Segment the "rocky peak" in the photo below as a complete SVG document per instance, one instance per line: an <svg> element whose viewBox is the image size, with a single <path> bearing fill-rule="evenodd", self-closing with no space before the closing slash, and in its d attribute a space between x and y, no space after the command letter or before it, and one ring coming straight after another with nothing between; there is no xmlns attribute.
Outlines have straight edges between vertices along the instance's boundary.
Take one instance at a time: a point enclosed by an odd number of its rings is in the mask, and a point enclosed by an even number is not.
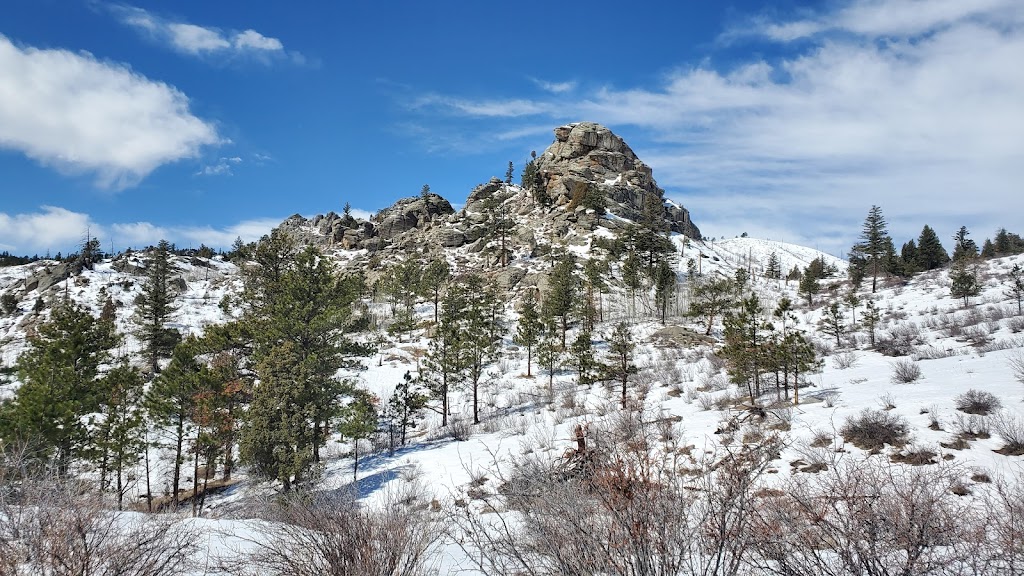
<svg viewBox="0 0 1024 576"><path fill-rule="evenodd" d="M640 160L624 140L602 125L590 122L581 122L554 128L555 140L537 159L537 166L543 188L555 206L565 206L579 203L574 197L591 187L596 187L608 201L609 210L619 216L638 221L644 212L645 202L662 208L665 219L672 231L699 238L701 233L690 220L688 211L683 207L664 201L664 192L653 179L651 168Z"/></svg>

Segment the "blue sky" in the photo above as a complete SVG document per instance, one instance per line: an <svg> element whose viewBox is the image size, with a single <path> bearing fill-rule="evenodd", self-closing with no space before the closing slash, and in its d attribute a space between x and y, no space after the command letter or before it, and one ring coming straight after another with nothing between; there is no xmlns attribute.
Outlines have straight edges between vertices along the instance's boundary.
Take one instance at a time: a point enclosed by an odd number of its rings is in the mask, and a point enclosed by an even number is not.
<svg viewBox="0 0 1024 576"><path fill-rule="evenodd" d="M550 145L554 126L580 120L599 121L627 140L671 198L689 208L706 236L749 235L791 241L842 254L855 239L870 205L881 205L898 245L930 223L945 241L962 224L980 241L1000 226L1024 232L1024 4L1018 0L862 0L770 3L702 0L675 2L500 3L472 1L404 2L152 2L128 4L85 0L7 0L0 21L0 249L22 254L68 251L89 231L117 250L168 239L182 246L227 246L238 236L252 241L291 214L314 215L350 205L370 213L418 192L424 183L459 205L475 184L503 174L510 159L519 171L531 152Z"/></svg>

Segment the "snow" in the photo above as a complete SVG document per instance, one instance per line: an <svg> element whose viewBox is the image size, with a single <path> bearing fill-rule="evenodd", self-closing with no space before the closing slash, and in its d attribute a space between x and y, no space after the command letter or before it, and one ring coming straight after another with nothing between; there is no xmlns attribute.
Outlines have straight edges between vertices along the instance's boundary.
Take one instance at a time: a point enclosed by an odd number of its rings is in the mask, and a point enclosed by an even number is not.
<svg viewBox="0 0 1024 576"><path fill-rule="evenodd" d="M996 453L1003 443L997 433L960 451L939 446L953 437L954 397L971 388L996 394L1008 414L1024 418L1024 387L1009 364L1024 347L1024 335L1014 325L1017 309L1000 284L1008 268L1024 259L1016 256L981 263L984 292L967 307L949 296L947 271L923 273L907 283L884 282L876 295L861 287L858 320L868 298L876 303L884 316L876 330L879 338L900 327L921 332L914 357L893 358L867 348L864 328L857 328L836 351L834 339L816 332L823 304L846 295L846 288L822 294L814 307L798 306L798 327L812 334L826 352L821 372L810 376L810 387L800 389L802 404L773 409L773 414L789 420L788 442L774 465L776 482L794 473L793 461L815 457L861 455L863 451L843 441L838 432L845 420L867 408L882 409L884 404L911 424L913 447L927 448L963 467L1004 479L1020 473L1022 458ZM446 436L437 413L427 413L424 424L413 431L409 444L389 454L386 449L361 458L354 487L369 506L381 502L389 490L414 482L423 483L437 499L468 498L467 487L472 480L486 474L483 489L496 490L495 474L512 456L531 450L555 459L571 446L574 425L606 421L618 410L618 389L601 385L579 386L569 369L556 375L550 403L546 378L535 364L533 377L527 379L525 350L509 348L490 369L483 386L480 426L473 426L468 440L459 442ZM618 320L629 322L638 345L634 362L650 375L651 390L645 401L652 410L680 417L679 442L705 452L722 445L724 435L714 433L722 421L738 413L701 406L739 392L708 359L709 348L676 349L660 347L653 336L662 327L653 321L628 317L625 296L614 291L606 297L606 318L594 333L600 340ZM705 242L674 236L682 271L688 258L701 258L703 274L731 274L739 267L753 269L753 289L771 306L784 295L798 302L795 283L763 279L760 275L771 252L779 257L783 275L794 266L802 268L820 256L840 270L828 283L843 283L846 262L813 249L777 241L743 238ZM180 274L186 282L173 323L185 333L201 333L206 327L228 319L217 303L242 289L236 266L221 261L182 260ZM238 553L253 539L254 521L234 518L240 503L274 489L241 476L241 485L208 501L209 518L190 521L207 535L211 555ZM126 335L124 350L129 354L139 349L132 334L131 303L140 291L140 277L116 271L107 261L68 285L73 298L99 313L105 293L124 305L118 309L117 324ZM343 374L386 401L407 370L416 373L417 363L428 347L422 330L409 342L391 342L366 362L365 369ZM22 295L22 312L0 318L0 359L9 367L25 347L24 334L35 292ZM336 439L326 450L322 486L326 490L352 488L352 462L349 445ZM448 542L436 550L440 574L466 564L462 550ZM11 289L43 264L0 268L0 292ZM893 364L899 360L916 362L924 376L909 384L892 383ZM465 422L471 417L467 390L455 390L451 398L455 420ZM831 439L829 448L808 447L822 433ZM433 318L432 303L415 308L421 319ZM587 243L568 247L581 256L588 255ZM0 387L0 394L12 394L17 382ZM937 416L943 430L928 429L932 418ZM677 317L674 322L698 329L696 325ZM636 398L638 385L633 384L629 393ZM606 348L599 340L597 356Z"/></svg>

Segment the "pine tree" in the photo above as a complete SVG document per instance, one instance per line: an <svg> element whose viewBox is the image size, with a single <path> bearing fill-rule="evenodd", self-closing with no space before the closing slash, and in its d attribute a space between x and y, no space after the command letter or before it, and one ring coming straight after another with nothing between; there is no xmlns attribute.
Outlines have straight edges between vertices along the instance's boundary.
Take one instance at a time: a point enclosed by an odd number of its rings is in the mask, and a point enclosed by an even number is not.
<svg viewBox="0 0 1024 576"><path fill-rule="evenodd" d="M509 161L505 176L505 185L511 185L514 172L514 166L512 161Z"/></svg>
<svg viewBox="0 0 1024 576"><path fill-rule="evenodd" d="M144 433L145 415L141 407L143 396L143 379L138 370L123 362L106 373L99 385L101 396L98 413L102 416L93 434L100 471L100 490L106 490L111 476L118 509L122 509L124 496L131 487L129 483L130 472L141 459L145 446Z"/></svg>
<svg viewBox="0 0 1024 576"><path fill-rule="evenodd" d="M891 239L888 235L886 223L880 207L873 205L869 211L868 215L863 225L859 243L854 246L851 253L851 265L856 257L872 275L872 293L876 292L878 275L886 269L885 262L891 244Z"/></svg>
<svg viewBox="0 0 1024 576"><path fill-rule="evenodd" d="M798 290L801 295L806 298L808 305L812 305L814 296L820 292L820 285L817 276L809 272L809 270L805 270L801 277Z"/></svg>
<svg viewBox="0 0 1024 576"><path fill-rule="evenodd" d="M654 278L655 292L655 302L660 314L661 325L665 325L666 321L668 306L674 295L677 279L676 275L667 261L661 260L657 266Z"/></svg>
<svg viewBox="0 0 1024 576"><path fill-rule="evenodd" d="M490 314L490 305L498 299L496 292L491 289L485 289L483 278L475 274L467 276L462 280L467 298L466 305L459 321L461 333L462 350L465 360L466 379L471 387L472 397L473 423L479 425L479 387L486 366L497 358L501 332L497 329L498 320Z"/></svg>
<svg viewBox="0 0 1024 576"><path fill-rule="evenodd" d="M461 382L466 362L463 345L463 334L460 320L466 308L468 297L461 282L454 282L447 290L442 300L440 317L429 344L424 366L428 381L427 385L433 396L441 401L442 426L447 426L449 411L449 392Z"/></svg>
<svg viewBox="0 0 1024 576"><path fill-rule="evenodd" d="M450 269L446 260L442 257L432 259L423 270L420 284L420 288L426 296L430 297L434 305L434 323L437 325L440 296L443 289L450 277Z"/></svg>
<svg viewBox="0 0 1024 576"><path fill-rule="evenodd" d="M351 439L353 448L353 483L357 478L359 455L359 442L371 437L376 431L378 427L377 398L365 390L355 389L348 404L341 411L338 432L341 437Z"/></svg>
<svg viewBox="0 0 1024 576"><path fill-rule="evenodd" d="M584 262L584 275L586 280L587 298L592 303L596 293L598 317L599 321L603 321L603 295L608 285L604 277L609 273L609 265L607 260L593 256Z"/></svg>
<svg viewBox="0 0 1024 576"><path fill-rule="evenodd" d="M254 257L256 264L246 272L245 300L249 305L243 320L245 331L253 337L252 359L260 382L253 390L252 404L240 433L241 456L261 475L281 482L286 491L307 478L320 457L320 450L334 426L340 400L352 390L351 383L337 378L339 369L354 365L353 356L368 354L367 348L353 343L346 337L353 303L364 290L361 276L338 276L329 260L311 246L296 253L294 241L277 228L258 244Z"/></svg>
<svg viewBox="0 0 1024 576"><path fill-rule="evenodd" d="M1018 315L1024 313L1022 309L1022 299L1024 299L1024 271L1020 264L1014 264L1008 275L1008 286L1006 295L1015 299L1018 305Z"/></svg>
<svg viewBox="0 0 1024 576"><path fill-rule="evenodd" d="M171 245L165 240L161 240L155 248L151 250L147 259L146 278L137 306L138 310L139 338L142 342L153 373L159 372L159 360L169 355L180 339L180 334L175 330L166 326L172 313L176 310L170 290L170 280L176 269L170 259Z"/></svg>
<svg viewBox="0 0 1024 576"><path fill-rule="evenodd" d="M637 368L633 363L633 357L635 345L628 325L624 322L618 322L608 339L609 347L606 368L609 377L619 382L621 389L621 406L624 410L627 405L627 388L629 376L637 372Z"/></svg>
<svg viewBox="0 0 1024 576"><path fill-rule="evenodd" d="M841 337L846 333L845 316L839 302L833 302L825 308L820 323L820 330L825 333L835 338L837 347L841 346Z"/></svg>
<svg viewBox="0 0 1024 576"><path fill-rule="evenodd" d="M153 381L146 394L145 401L147 411L153 422L168 429L170 436L169 442L174 455L171 479L172 485L172 502L174 506L178 505L180 484L184 459L186 439L191 436L192 424L191 419L195 406L197 395L205 386L206 370L197 357L200 352L199 339L192 335L175 347L169 366Z"/></svg>
<svg viewBox="0 0 1024 576"><path fill-rule="evenodd" d="M546 317L558 319L561 330L563 349L566 343L566 334L570 325L573 321L572 317L579 294L579 281L575 274L576 263L574 257L570 254L565 254L557 261L548 278L548 290L544 297L542 308L542 314Z"/></svg>
<svg viewBox="0 0 1024 576"><path fill-rule="evenodd" d="M764 274L765 278L777 280L781 279L782 274L781 271L781 265L778 256L775 251L772 251L769 257L766 265Z"/></svg>
<svg viewBox="0 0 1024 576"><path fill-rule="evenodd" d="M543 327L540 318L535 293L530 290L525 296L519 308L519 320L516 334L513 339L515 344L526 347L527 353L527 377L531 377L531 368L533 351L539 340Z"/></svg>
<svg viewBox="0 0 1024 576"><path fill-rule="evenodd" d="M425 202L431 194L431 190L429 184L425 184L421 187L420 196Z"/></svg>
<svg viewBox="0 0 1024 576"><path fill-rule="evenodd" d="M537 347L537 355L538 363L548 375L548 385L549 391L553 391L553 378L555 373L560 369L563 357L563 350L559 343L558 329L554 321L549 319L541 319L542 327Z"/></svg>
<svg viewBox="0 0 1024 576"><path fill-rule="evenodd" d="M920 234L917 243L917 265L921 270L926 271L940 268L949 262L949 257L942 245L937 234L930 226L925 225Z"/></svg>
<svg viewBox="0 0 1024 576"><path fill-rule="evenodd" d="M398 427L400 434L400 445L404 446L406 442L408 429L415 427L418 422L419 413L426 407L427 396L419 391L419 379L412 376L407 370L389 400L388 407L388 413L394 423Z"/></svg>
<svg viewBox="0 0 1024 576"><path fill-rule="evenodd" d="M577 371L579 385L586 385L593 382L593 372L596 367L596 362L593 351L592 332L585 330L579 330L569 349L569 355L573 364Z"/></svg>
<svg viewBox="0 0 1024 576"><path fill-rule="evenodd" d="M969 233L965 225L961 227L954 236L955 247L952 259L954 263L962 262L966 260L972 260L978 256L978 249L976 244L972 239L968 238Z"/></svg>
<svg viewBox="0 0 1024 576"><path fill-rule="evenodd" d="M756 399L760 392L760 380L765 362L765 351L764 346L769 340L766 330L770 329L770 325L766 324L762 318L764 309L757 295L753 295L741 301L738 309L725 314L725 344L721 350L721 355L726 359L731 380L737 384L746 386L752 404L756 403Z"/></svg>
<svg viewBox="0 0 1024 576"><path fill-rule="evenodd" d="M879 311L873 301L868 300L865 306L865 310L863 316L863 324L868 329L869 343L872 348L874 348L876 344L875 329L877 325L881 320L881 316Z"/></svg>
<svg viewBox="0 0 1024 576"><path fill-rule="evenodd" d="M920 271L918 265L920 258L915 241L912 239L902 246L900 256L900 268L903 274L907 276L912 276Z"/></svg>
<svg viewBox="0 0 1024 576"><path fill-rule="evenodd" d="M705 325L705 335L710 335L716 318L717 318L733 307L733 285L731 279L710 277L699 279L691 284L691 296L689 306L688 315L697 318L702 318Z"/></svg>
<svg viewBox="0 0 1024 576"><path fill-rule="evenodd" d="M958 261L955 256L953 261L956 263L950 273L951 288L950 289L951 295L955 298L962 298L965 307L969 306L969 301L970 297L979 295L981 289L976 272L968 266L966 260L970 256L964 256L964 259Z"/></svg>
<svg viewBox="0 0 1024 576"><path fill-rule="evenodd" d="M102 397L98 383L100 366L107 362L109 349L116 345L118 339L110 323L100 322L89 313L72 302L67 301L53 308L50 318L28 337L28 348L17 360L16 367L21 384L12 400L0 405L0 435L7 442L30 442L32 460L51 464L59 476L66 477L72 464L86 456L93 448L85 416L98 412Z"/></svg>

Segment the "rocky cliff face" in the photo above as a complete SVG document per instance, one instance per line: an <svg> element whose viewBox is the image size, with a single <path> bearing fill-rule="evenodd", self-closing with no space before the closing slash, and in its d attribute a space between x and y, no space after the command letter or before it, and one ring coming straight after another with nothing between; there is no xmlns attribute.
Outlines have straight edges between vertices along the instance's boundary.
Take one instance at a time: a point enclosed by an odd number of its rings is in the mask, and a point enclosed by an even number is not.
<svg viewBox="0 0 1024 576"><path fill-rule="evenodd" d="M595 186L608 202L608 210L618 216L636 221L652 217L663 218L671 231L693 238L700 238L699 229L691 222L687 209L664 201L664 192L653 179L651 168L641 161L624 141L605 127L591 122L582 122L555 128L555 142L537 158L537 165L543 187L556 206L572 205L574 195L585 186ZM662 214L651 214L652 208Z"/></svg>
<svg viewBox="0 0 1024 576"><path fill-rule="evenodd" d="M514 223L508 233L509 242L533 256L538 246L537 231L542 229L548 237L566 238L577 232L591 231L600 226L612 229L624 227L623 219L639 222L654 221L663 229L699 238L701 233L692 222L686 209L664 200L664 192L653 179L651 168L641 161L622 139L603 126L588 121L555 128L555 140L536 161L539 177L537 184L551 201L547 203L538 202L536 191L507 184L495 177L470 191L463 210L455 212L448 201L436 194L402 199L366 221L332 212L307 219L296 214L280 225L302 241L332 249L361 250L377 253L425 251L464 247L468 253L481 253L493 239L488 236L494 212L498 207ZM607 218L582 204L579 197L584 191L602 196L606 211L619 218Z"/></svg>

